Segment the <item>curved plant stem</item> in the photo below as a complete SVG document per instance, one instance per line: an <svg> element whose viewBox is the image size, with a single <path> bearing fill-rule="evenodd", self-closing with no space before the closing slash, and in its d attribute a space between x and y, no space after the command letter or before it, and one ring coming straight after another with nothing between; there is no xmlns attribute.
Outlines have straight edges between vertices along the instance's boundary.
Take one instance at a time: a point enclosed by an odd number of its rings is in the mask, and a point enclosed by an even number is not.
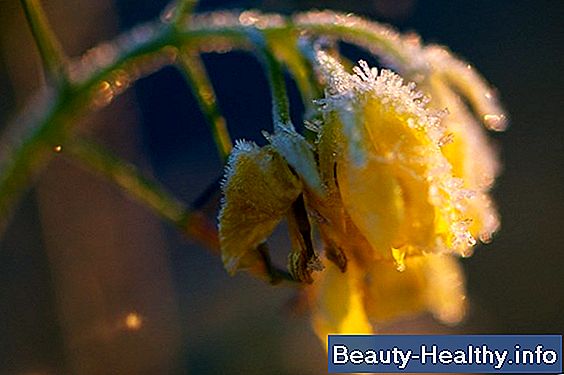
<svg viewBox="0 0 564 375"><path fill-rule="evenodd" d="M272 113L275 131L286 129L294 129L290 116L290 112L289 101L286 88L282 66L268 47L265 39L263 35L260 31L254 29L249 31L250 39L254 41L259 56L262 61L266 71L268 80L270 84L270 88L272 100Z"/></svg>
<svg viewBox="0 0 564 375"><path fill-rule="evenodd" d="M192 14L194 9L195 9L198 2L198 0L178 0L175 7L174 14L172 21L174 25L180 26L186 23L186 22Z"/></svg>
<svg viewBox="0 0 564 375"><path fill-rule="evenodd" d="M219 244L217 231L215 225L208 220L205 216L197 211L193 211L178 200L163 186L155 180L140 173L135 166L116 157L102 147L91 142L82 139L73 141L70 146L65 148L65 153L72 157L72 160L80 162L81 165L105 178L110 182L121 188L126 195L143 205L185 234L199 243L216 255L219 251ZM293 286L299 286L289 273L277 267L271 262L267 243L262 243L257 249L260 253L268 282L275 284L283 282Z"/></svg>
<svg viewBox="0 0 564 375"><path fill-rule="evenodd" d="M26 110L23 115L7 127L0 141L0 232L4 229L15 203L54 154L53 149L72 138L74 127L80 117L107 104L125 89L115 77L128 76L130 84L140 77L151 73L165 66L175 63L179 48L209 51L217 50L223 51L233 48L246 48L253 43L249 38L249 30L252 26L241 24L239 14L229 13L212 13L194 17L183 25L171 25L158 22L141 26L118 38L110 47L111 52L101 60L91 60L87 58L66 66L68 72L72 72L69 85L64 88L57 86L46 90L36 103ZM292 23L268 22L270 16L261 16L267 21L260 25L260 31L271 34L288 35L298 32L321 33L344 38L363 38L381 46L388 54L400 56L405 55L401 45L380 35L374 36L372 31L364 28L357 28L354 23L334 25L323 20L318 23L310 21ZM289 118L283 109L278 111L283 123ZM306 17L308 13L296 16L295 20ZM103 47L109 48L107 42Z"/></svg>
<svg viewBox="0 0 564 375"><path fill-rule="evenodd" d="M42 8L39 0L21 0L22 7L39 51L48 81L56 85L65 83L67 79L65 69L67 64L65 55L54 33L51 28Z"/></svg>
<svg viewBox="0 0 564 375"><path fill-rule="evenodd" d="M221 114L214 91L203 64L197 52L186 49L181 49L179 56L179 66L194 94L199 104L205 118L211 129L212 135L220 157L222 161L225 161L230 153L233 146L224 118Z"/></svg>
<svg viewBox="0 0 564 375"><path fill-rule="evenodd" d="M285 65L286 68L296 83L305 108L304 120L308 121L313 120L318 114L317 105L313 102L323 96L323 91L314 70L312 66L300 49L300 37L295 33L288 33L284 35L279 34L267 35L266 41L268 47L272 52L275 58Z"/></svg>
<svg viewBox="0 0 564 375"><path fill-rule="evenodd" d="M204 215L191 210L176 198L163 186L153 179L141 174L135 166L116 157L100 146L84 140L74 140L65 150L65 154L69 154L74 159L119 187L130 197L148 208L153 212L212 251L217 252L219 248L215 224L211 223Z"/></svg>

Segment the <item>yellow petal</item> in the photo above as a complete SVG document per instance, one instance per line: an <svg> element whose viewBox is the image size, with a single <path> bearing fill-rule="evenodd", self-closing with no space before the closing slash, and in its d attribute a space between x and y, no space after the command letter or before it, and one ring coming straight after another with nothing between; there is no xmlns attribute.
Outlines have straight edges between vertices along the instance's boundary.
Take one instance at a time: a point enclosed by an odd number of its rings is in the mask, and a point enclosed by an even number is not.
<svg viewBox="0 0 564 375"><path fill-rule="evenodd" d="M373 321L377 323L387 322L406 317L419 313L425 310L425 293L426 281L423 268L425 260L423 256L416 256L406 259L406 269L402 272L397 271L395 265L391 262L374 262L369 269L365 284L366 289L365 302L368 314Z"/></svg>
<svg viewBox="0 0 564 375"><path fill-rule="evenodd" d="M394 243L402 240L398 238L398 232L401 224L404 219L404 213L405 209L401 187L391 171L390 167L374 159L370 159L361 167L354 167L345 161L337 163L337 177L344 207L354 223L376 251L375 257L390 256L390 249L395 246L402 246L404 243Z"/></svg>
<svg viewBox="0 0 564 375"><path fill-rule="evenodd" d="M359 264L372 259L373 256L370 245L366 239L359 231L346 211L343 204L337 181L337 165L338 155L342 154L343 137L337 115L328 113L326 122L320 130L317 147L318 160L320 175L324 185L325 194L321 196L306 191L306 202L310 212L310 216L319 229L325 246L325 252L328 259L336 264L341 270L345 271L348 257L354 258Z"/></svg>
<svg viewBox="0 0 564 375"><path fill-rule="evenodd" d="M462 268L456 258L447 254L442 255L434 255L428 256L425 265L425 275L427 282L427 286L425 292L426 305L430 312L439 320L444 323L453 324L460 322L465 316L467 305L465 290L465 282Z"/></svg>
<svg viewBox="0 0 564 375"><path fill-rule="evenodd" d="M238 142L231 156L227 166L225 180L222 187L224 196L219 217L219 235L223 261L226 268L233 275L241 266L251 267L254 260L260 259L255 255L257 245L265 241L282 218L286 215L292 204L303 190L300 181L292 172L282 157L270 146L260 148L251 143L243 142Z"/></svg>
<svg viewBox="0 0 564 375"><path fill-rule="evenodd" d="M429 199L430 182L429 177L431 169L436 166L426 163L430 160L429 155L437 154L441 151L423 128L419 129L410 122L415 123L414 115L409 113L399 113L391 106L383 105L380 101L373 98L366 103L363 114L364 118L364 126L367 130L376 155L389 165L393 175L400 187L402 198L404 202L405 212L397 238L393 246L397 248L409 244L414 247L428 248L434 234L435 210Z"/></svg>
<svg viewBox="0 0 564 375"><path fill-rule="evenodd" d="M313 325L316 333L327 349L327 338L329 334L369 334L373 332L372 327L365 313L363 302L363 290L360 286L360 271L352 264L350 264L346 273L341 272L337 266L329 263L326 269L315 283L315 295L313 305Z"/></svg>
<svg viewBox="0 0 564 375"><path fill-rule="evenodd" d="M498 229L499 221L497 213L488 193L499 171L499 165L496 153L486 136L485 131L458 96L442 79L440 75L431 76L427 85L433 98L431 102L432 106L447 108L450 114L443 121L451 137L449 142L442 147L442 152L453 167L453 174L464 182L464 187L475 192L473 197L467 200L465 216L471 220L469 229L473 236L480 238L484 242L489 242L494 232Z"/></svg>
<svg viewBox="0 0 564 375"><path fill-rule="evenodd" d="M404 272L398 272L393 264L389 262L375 262L368 272L368 276L365 280L365 305L369 316L374 322L383 323L411 316L426 311L430 312L440 321L452 324L460 321L464 316L466 305L464 278L461 268L456 259L451 255L430 254L423 256L414 256L406 259L406 268Z"/></svg>
<svg viewBox="0 0 564 375"><path fill-rule="evenodd" d="M329 85L328 94L323 102L326 123L339 119L341 136L336 138L342 143L333 150L337 155L337 181L345 210L361 233L370 243L376 259L384 257L390 259L394 248L398 259L405 255L447 251L464 254L476 242L468 229L470 222L464 212L470 195L462 186L462 182L453 175L452 167L441 151L440 145L446 134L445 129L440 123L441 115L427 108L425 98L416 90L414 84L405 84L401 78L392 71L371 69L363 61L354 70L356 75L347 74L336 60L319 52L319 61L325 73Z"/></svg>

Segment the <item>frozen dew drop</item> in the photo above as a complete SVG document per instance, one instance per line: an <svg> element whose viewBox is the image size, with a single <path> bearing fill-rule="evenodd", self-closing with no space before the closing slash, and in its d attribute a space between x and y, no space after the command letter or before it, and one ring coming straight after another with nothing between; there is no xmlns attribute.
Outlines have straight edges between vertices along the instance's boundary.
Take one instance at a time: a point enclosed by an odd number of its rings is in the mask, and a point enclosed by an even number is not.
<svg viewBox="0 0 564 375"><path fill-rule="evenodd" d="M482 243L487 244L491 243L493 240L493 234L488 232L487 232L479 235L479 238Z"/></svg>
<svg viewBox="0 0 564 375"><path fill-rule="evenodd" d="M258 14L255 12L249 11L245 11L240 14L239 18L239 22L244 26L251 26L258 22L259 18Z"/></svg>
<svg viewBox="0 0 564 375"><path fill-rule="evenodd" d="M486 114L483 116L483 120L487 128L495 130L501 130L505 129L506 125L506 116L503 114Z"/></svg>
<svg viewBox="0 0 564 375"><path fill-rule="evenodd" d="M161 22L166 23L170 23L172 20L175 14L177 7L177 3L175 2L170 2L165 8L162 12L160 16L160 18Z"/></svg>
<svg viewBox="0 0 564 375"><path fill-rule="evenodd" d="M119 94L128 88L130 84L130 78L128 73L124 70L118 70L113 73L111 80L111 84L115 93Z"/></svg>
<svg viewBox="0 0 564 375"><path fill-rule="evenodd" d="M103 107L108 104L113 100L114 96L114 92L111 85L108 81L102 81L97 87L94 92L92 100L92 104L95 108L99 108Z"/></svg>

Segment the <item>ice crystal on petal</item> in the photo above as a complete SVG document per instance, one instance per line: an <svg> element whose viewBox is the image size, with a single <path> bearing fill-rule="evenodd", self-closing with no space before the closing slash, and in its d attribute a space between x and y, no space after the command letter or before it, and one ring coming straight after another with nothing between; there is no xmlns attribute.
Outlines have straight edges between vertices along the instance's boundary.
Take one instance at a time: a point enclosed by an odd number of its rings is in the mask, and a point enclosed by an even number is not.
<svg viewBox="0 0 564 375"><path fill-rule="evenodd" d="M376 169L385 168L395 172L386 172L380 178L391 178L400 183L398 188L413 199L413 194L424 194L425 190L408 192L406 186L414 185L427 190L427 196L416 210L435 210L436 234L442 241L422 242L413 247L417 252L452 251L463 254L476 242L470 231L465 211L474 192L464 187L462 180L453 176L451 165L441 152L447 132L441 121L446 114L442 111L435 111L428 108L428 101L413 83L406 83L397 73L384 69L379 72L362 60L353 70L354 74L347 73L339 62L324 51L317 51L320 72L328 86L322 109L326 113L337 112L343 125L343 133L348 144L348 153L353 165L347 168L350 177L354 168L367 168L367 173L375 173ZM374 232L382 232L382 228L369 229L371 224L361 224L365 219L355 213L361 207L348 198L348 193L342 193L354 221L365 226L361 230L367 238L374 238L373 245L377 243L383 244L381 235L374 237ZM414 210L409 206L398 206L399 210ZM402 230L406 224L400 221L396 230ZM406 185L405 178L406 174L413 182ZM391 242L403 243L392 236ZM371 221L383 222L375 217ZM424 209L425 203L433 206ZM396 248L396 254L403 252ZM343 181L342 189L347 184ZM399 217L405 214L398 213Z"/></svg>
<svg viewBox="0 0 564 375"><path fill-rule="evenodd" d="M353 67L354 75L347 73L338 61L323 51L318 51L317 57L320 65L321 73L327 83L329 96L322 103L326 105L325 110L333 110L337 106L350 106L350 100L365 102L372 95L377 96L382 103L390 107L399 114L409 114L408 124L412 127L426 132L439 147L442 143L446 131L441 124L441 119L445 115L444 111L435 111L427 109L428 98L421 92L416 89L415 83L411 82L404 84L403 78L390 70L382 69L379 74L377 68L370 68L365 61L359 61L359 66Z"/></svg>

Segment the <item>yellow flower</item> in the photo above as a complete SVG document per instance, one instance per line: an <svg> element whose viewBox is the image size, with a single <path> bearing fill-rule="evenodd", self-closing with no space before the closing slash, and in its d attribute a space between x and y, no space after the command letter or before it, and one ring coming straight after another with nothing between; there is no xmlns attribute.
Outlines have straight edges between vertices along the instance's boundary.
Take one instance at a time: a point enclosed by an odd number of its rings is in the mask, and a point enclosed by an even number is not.
<svg viewBox="0 0 564 375"><path fill-rule="evenodd" d="M398 272L394 266L388 262L373 262L368 266L362 266L354 262L350 263L346 273L341 272L335 265L329 264L324 272L320 274L308 294L313 313L312 322L316 333L323 342L327 339L327 335L343 333L352 334L367 334L372 332L372 324L381 324L427 311L431 312L439 321L450 324L459 322L464 316L466 309L466 301L464 279L460 266L454 256L430 254L429 255L411 257L406 260L406 271Z"/></svg>
<svg viewBox="0 0 564 375"><path fill-rule="evenodd" d="M401 269L405 256L427 253L453 253L464 254L476 243L468 228L472 219L465 214L472 192L463 188L463 181L453 175L452 167L441 150L442 140L448 135L441 123L442 113L426 109L427 101L413 84L404 84L402 78L390 71L384 70L379 74L362 62L355 69L355 74L348 74L336 60L323 52L318 52L318 58L322 72L327 82L327 97L322 101L325 118L320 134L319 148L320 160L320 168L328 184L336 184L344 210L360 233L368 241L370 248L356 249L366 253L357 255L362 259L385 260L395 259Z"/></svg>
<svg viewBox="0 0 564 375"><path fill-rule="evenodd" d="M335 59L323 51L316 51L315 61L326 90L325 98L320 101L322 119L316 144L311 145L290 127L279 128L271 135L267 135L270 145L260 148L252 143L238 142L230 158L223 187L224 197L219 218L220 243L225 266L231 273L245 268L257 275L273 280L273 268L262 246L277 224L287 218L292 246L288 260L288 270L293 279L313 284L307 293L312 307L314 330L324 342L330 333L371 333L373 323L377 324L428 310L438 319L447 323L456 323L463 317L466 305L463 275L455 257L469 255L478 238L488 240L497 226L497 217L487 194L497 171L495 157L477 124L437 70L422 83L433 96L434 103L396 74L387 70L378 71L361 61L351 74ZM322 264L312 236L313 227L318 229L326 262Z"/></svg>
<svg viewBox="0 0 564 375"><path fill-rule="evenodd" d="M353 74L348 74L336 60L323 52L318 52L318 61L327 86L326 97L323 101L324 123L320 130L318 146L319 166L327 191L327 199L316 199L314 194L307 195L316 212L319 227L326 244L326 255L342 254L349 262L334 262L339 265L347 264L347 273L342 273L333 265L320 275L310 294L314 311L314 328L322 340L330 333L369 333L368 322L380 323L428 310L444 322L455 323L463 317L465 309L464 279L458 263L451 254L465 254L476 243L471 233L473 193L463 188L464 182L454 175L453 168L442 149L447 132L441 123L444 113L427 109L427 100L411 84L405 85L400 77L389 71L378 72L361 62Z"/></svg>

